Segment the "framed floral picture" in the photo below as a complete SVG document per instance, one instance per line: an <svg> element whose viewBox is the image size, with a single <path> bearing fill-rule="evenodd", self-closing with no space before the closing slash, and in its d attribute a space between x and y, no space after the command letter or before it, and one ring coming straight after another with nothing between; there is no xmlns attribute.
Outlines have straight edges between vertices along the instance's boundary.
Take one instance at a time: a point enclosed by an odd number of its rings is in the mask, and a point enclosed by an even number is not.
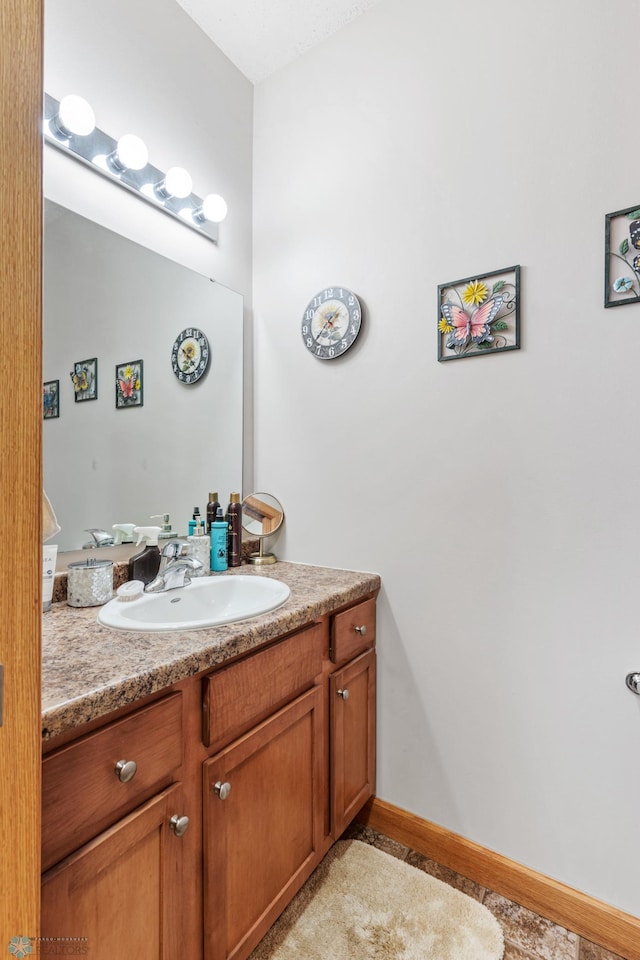
<svg viewBox="0 0 640 960"><path fill-rule="evenodd" d="M75 362L73 370L70 373L74 389L74 396L76 402L96 400L98 396L98 362L97 358L91 358L86 360Z"/></svg>
<svg viewBox="0 0 640 960"><path fill-rule="evenodd" d="M59 395L59 380L48 381L43 383L43 419L51 419L58 418L60 414Z"/></svg>
<svg viewBox="0 0 640 960"><path fill-rule="evenodd" d="M115 403L116 409L139 406L143 406L143 361L139 359L122 363L116 365L115 393Z"/></svg>
<svg viewBox="0 0 640 960"><path fill-rule="evenodd" d="M438 362L520 349L520 266L513 266L438 285Z"/></svg>
<svg viewBox="0 0 640 960"><path fill-rule="evenodd" d="M605 215L605 289L604 308L633 303L640 301L640 204Z"/></svg>

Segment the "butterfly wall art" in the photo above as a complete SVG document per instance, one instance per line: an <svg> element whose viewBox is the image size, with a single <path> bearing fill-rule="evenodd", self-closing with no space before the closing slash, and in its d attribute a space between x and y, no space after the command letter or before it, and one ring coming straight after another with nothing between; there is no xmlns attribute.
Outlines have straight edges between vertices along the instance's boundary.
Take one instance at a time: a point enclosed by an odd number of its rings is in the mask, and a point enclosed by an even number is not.
<svg viewBox="0 0 640 960"><path fill-rule="evenodd" d="M520 345L519 298L520 286L520 266L514 266L438 285L438 360L443 361L519 349Z"/></svg>
<svg viewBox="0 0 640 960"><path fill-rule="evenodd" d="M123 363L116 365L116 380L115 384L116 390L115 403L116 409L120 409L143 405L143 362L142 359Z"/></svg>

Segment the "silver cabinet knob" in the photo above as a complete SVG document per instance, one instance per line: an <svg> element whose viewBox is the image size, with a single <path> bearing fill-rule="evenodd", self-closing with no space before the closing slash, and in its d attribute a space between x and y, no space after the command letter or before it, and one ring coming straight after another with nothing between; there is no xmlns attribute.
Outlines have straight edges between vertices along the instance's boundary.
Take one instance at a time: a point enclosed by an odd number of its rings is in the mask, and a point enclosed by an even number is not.
<svg viewBox="0 0 640 960"><path fill-rule="evenodd" d="M223 800L227 799L230 794L231 790L231 784L227 782L223 782L217 781L214 786L214 791L219 798L219 799Z"/></svg>
<svg viewBox="0 0 640 960"><path fill-rule="evenodd" d="M170 818L170 826L177 838L178 837L182 837L186 831L189 825L189 817L185 816L180 816L176 814Z"/></svg>
<svg viewBox="0 0 640 960"><path fill-rule="evenodd" d="M123 783L131 781L137 772L137 764L134 760L127 761L123 759L118 762L115 767L115 773L119 780Z"/></svg>
<svg viewBox="0 0 640 960"><path fill-rule="evenodd" d="M341 698L345 701L349 699L349 690L345 688L346 689L338 689L337 692L337 696Z"/></svg>
<svg viewBox="0 0 640 960"><path fill-rule="evenodd" d="M367 630L366 625L357 625L353 627L355 631L356 632L362 636L366 636Z"/></svg>
<svg viewBox="0 0 640 960"><path fill-rule="evenodd" d="M640 695L640 672L635 672L633 673L629 673L626 677L626 687L634 693Z"/></svg>

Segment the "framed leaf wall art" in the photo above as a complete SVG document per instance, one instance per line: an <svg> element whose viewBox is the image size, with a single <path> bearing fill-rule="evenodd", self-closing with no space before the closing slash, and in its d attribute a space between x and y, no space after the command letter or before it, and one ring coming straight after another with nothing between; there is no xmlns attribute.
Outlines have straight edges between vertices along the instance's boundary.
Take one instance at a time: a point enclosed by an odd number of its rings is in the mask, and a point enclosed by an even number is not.
<svg viewBox="0 0 640 960"><path fill-rule="evenodd" d="M604 304L605 308L632 303L640 302L640 204L605 215L605 287Z"/></svg>

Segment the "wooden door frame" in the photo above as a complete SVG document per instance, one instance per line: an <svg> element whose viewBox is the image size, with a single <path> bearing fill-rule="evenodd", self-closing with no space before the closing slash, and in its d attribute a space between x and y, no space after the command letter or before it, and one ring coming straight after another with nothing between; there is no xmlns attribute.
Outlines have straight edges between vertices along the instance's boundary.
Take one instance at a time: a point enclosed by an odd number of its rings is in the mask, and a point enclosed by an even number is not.
<svg viewBox="0 0 640 960"><path fill-rule="evenodd" d="M0 373L0 506L4 529L0 541L0 662L4 667L4 707L0 738L0 822L2 854L0 861L0 955L7 955L8 942L15 936L37 936L39 918L40 831L41 653L41 440L42 406L41 333L42 155L41 139L43 18L42 0L2 0L0 7L0 60L2 100L0 107L0 227L2 242L0 277Z"/></svg>

